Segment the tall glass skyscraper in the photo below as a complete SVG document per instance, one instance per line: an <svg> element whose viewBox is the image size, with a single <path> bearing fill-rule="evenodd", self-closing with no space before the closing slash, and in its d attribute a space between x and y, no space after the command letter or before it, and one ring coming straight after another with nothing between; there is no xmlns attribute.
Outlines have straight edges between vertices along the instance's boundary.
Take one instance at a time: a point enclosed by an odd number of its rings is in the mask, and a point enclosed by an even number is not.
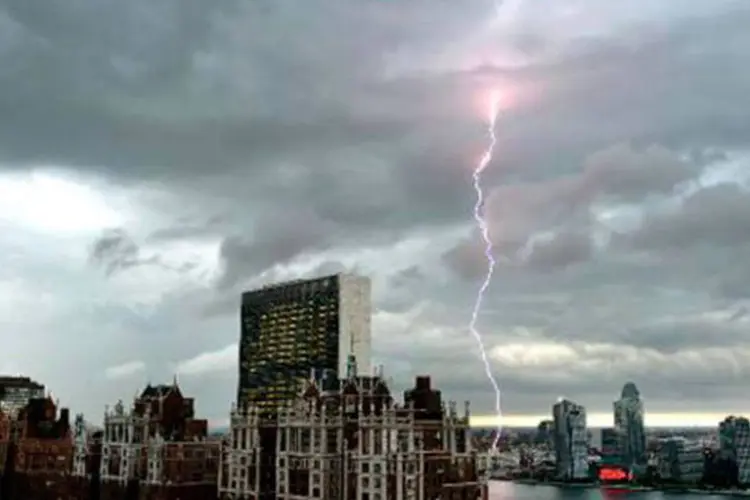
<svg viewBox="0 0 750 500"><path fill-rule="evenodd" d="M640 463L645 459L646 443L644 420L644 407L638 390L634 383L628 382L623 387L620 399L614 402L614 421L618 439L618 448L624 462L628 464Z"/></svg>
<svg viewBox="0 0 750 500"><path fill-rule="evenodd" d="M556 460L556 474L559 479L566 480L578 480L585 479L589 476L588 455L588 437L586 421L586 412L584 407L571 401L562 399L553 406L554 443Z"/></svg>
<svg viewBox="0 0 750 500"><path fill-rule="evenodd" d="M252 402L271 410L298 395L303 381L309 379L312 372L335 374L339 379L345 376L348 363L353 355L358 370L370 375L371 319L370 282L368 278L343 273L314 279L282 283L243 293L242 298L239 367L238 402L240 406Z"/></svg>

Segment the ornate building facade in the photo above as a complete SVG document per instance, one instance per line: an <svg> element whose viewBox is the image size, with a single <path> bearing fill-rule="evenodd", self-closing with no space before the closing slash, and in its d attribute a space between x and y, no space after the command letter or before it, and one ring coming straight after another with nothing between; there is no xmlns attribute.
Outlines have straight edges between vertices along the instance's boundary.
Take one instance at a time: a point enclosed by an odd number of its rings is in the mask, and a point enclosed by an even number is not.
<svg viewBox="0 0 750 500"><path fill-rule="evenodd" d="M193 399L184 397L175 381L172 385L148 386L127 410L121 401L111 409L107 408L105 412L99 471L102 499L122 497L123 491L126 496L152 499L179 498L184 500L215 497L220 445L207 439L207 421L194 418Z"/></svg>
<svg viewBox="0 0 750 500"><path fill-rule="evenodd" d="M362 377L350 373L346 379L333 378L311 379L299 397L286 403L273 415L254 405L232 409L229 439L222 456L219 481L219 498L258 500L264 499L371 500L407 499L422 500L440 498L445 500L487 498L487 486L477 471L477 457L471 447L468 403L463 415L459 416L454 403L443 405L440 392L431 389L429 377L418 377L414 389L405 392L403 404L397 404L382 376Z"/></svg>
<svg viewBox="0 0 750 500"><path fill-rule="evenodd" d="M92 499L98 499L100 495L100 470L102 446L102 432L89 429L85 422L82 413L75 416L73 428L73 454L72 469L70 478L71 490L76 492L76 498L83 500Z"/></svg>

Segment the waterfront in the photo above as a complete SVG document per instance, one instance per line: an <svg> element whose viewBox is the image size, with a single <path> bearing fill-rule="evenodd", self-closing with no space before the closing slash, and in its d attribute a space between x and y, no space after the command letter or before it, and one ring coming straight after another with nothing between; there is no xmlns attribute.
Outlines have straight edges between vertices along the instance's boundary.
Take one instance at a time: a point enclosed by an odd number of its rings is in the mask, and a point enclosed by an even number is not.
<svg viewBox="0 0 750 500"><path fill-rule="evenodd" d="M621 490L609 490L593 488L564 488L541 485L526 485L503 481L491 481L489 499L494 500L610 500L618 499L637 500L705 500L712 499L717 500L743 497L729 495L666 493L652 491L646 492L629 492Z"/></svg>

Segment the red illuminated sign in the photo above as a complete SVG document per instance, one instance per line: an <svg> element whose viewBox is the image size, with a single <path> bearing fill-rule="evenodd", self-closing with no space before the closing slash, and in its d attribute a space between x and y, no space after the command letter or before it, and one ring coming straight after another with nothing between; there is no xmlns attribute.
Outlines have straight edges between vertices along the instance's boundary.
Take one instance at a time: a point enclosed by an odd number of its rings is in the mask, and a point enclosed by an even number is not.
<svg viewBox="0 0 750 500"><path fill-rule="evenodd" d="M617 467L603 467L599 469L598 477L602 481L626 481L631 479L632 475L625 469Z"/></svg>

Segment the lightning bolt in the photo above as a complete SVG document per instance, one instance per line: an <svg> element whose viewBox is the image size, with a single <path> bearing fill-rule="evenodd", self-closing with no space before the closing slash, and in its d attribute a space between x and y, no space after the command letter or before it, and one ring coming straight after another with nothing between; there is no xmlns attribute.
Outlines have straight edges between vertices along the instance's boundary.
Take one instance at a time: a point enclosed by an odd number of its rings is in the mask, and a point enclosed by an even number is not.
<svg viewBox="0 0 750 500"><path fill-rule="evenodd" d="M473 172L473 186L476 193L476 201L473 212L474 219L479 229L485 246L483 251L487 261L487 271L483 282L478 291L473 309L469 328L479 347L486 374L495 391L495 407L498 420L497 431L492 446L492 451L496 451L502 428L501 390L492 372L482 337L477 328L477 323L485 293L490 285L496 264L493 254L493 244L489 232L489 228L484 213L485 198L481 182L482 174L492 160L497 140L495 132L496 121L499 113L499 97L497 93L492 93L489 112L487 130L489 137L489 144Z"/></svg>

